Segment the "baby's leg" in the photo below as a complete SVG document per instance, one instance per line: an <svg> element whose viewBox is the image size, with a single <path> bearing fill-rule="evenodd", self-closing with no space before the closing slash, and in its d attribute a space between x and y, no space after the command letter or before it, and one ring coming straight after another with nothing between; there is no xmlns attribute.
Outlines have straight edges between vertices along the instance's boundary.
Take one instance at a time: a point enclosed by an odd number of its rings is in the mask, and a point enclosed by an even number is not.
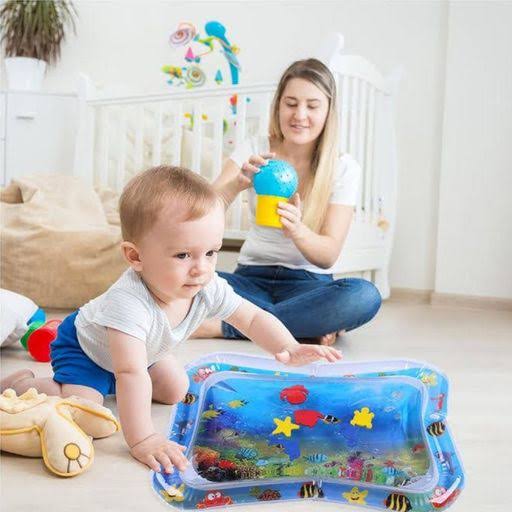
<svg viewBox="0 0 512 512"><path fill-rule="evenodd" d="M164 359L159 361L150 367L148 371L152 382L153 392L152 397L154 401L170 405L175 404L183 399L188 390L189 384L189 379L182 365L178 362L174 356L169 356Z"/></svg>
<svg viewBox="0 0 512 512"><path fill-rule="evenodd" d="M8 376L1 381L0 388L2 392L8 388L14 389L18 396L24 393L30 388L34 388L40 393L44 393L48 395L65 397L73 395L88 399L103 405L103 396L96 390L91 387L71 384L61 384L57 382L50 377L44 378L36 378L33 372L28 369L23 369Z"/></svg>

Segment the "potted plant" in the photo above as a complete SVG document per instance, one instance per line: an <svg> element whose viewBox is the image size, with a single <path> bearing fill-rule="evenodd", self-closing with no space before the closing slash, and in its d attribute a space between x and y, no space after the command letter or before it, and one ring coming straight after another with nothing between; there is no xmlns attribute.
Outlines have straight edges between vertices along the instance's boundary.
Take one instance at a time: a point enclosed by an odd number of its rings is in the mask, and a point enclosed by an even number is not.
<svg viewBox="0 0 512 512"><path fill-rule="evenodd" d="M1 37L0 41L4 46L5 59L9 89L39 90L47 65L55 64L60 56L61 45L64 40L67 27L71 27L76 34L76 28L75 23L76 11L71 1L63 0L7 0L0 7L0 25Z"/></svg>

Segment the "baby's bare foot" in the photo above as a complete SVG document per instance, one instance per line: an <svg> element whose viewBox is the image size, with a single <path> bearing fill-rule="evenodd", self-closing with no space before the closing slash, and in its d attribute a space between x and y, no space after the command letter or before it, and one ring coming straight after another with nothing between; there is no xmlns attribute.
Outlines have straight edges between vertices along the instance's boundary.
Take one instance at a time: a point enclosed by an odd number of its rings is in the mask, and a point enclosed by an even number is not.
<svg viewBox="0 0 512 512"><path fill-rule="evenodd" d="M30 378L34 378L35 374L29 369L23 369L15 372L2 379L0 382L0 392L2 392L6 389L10 388L14 388L17 382Z"/></svg>

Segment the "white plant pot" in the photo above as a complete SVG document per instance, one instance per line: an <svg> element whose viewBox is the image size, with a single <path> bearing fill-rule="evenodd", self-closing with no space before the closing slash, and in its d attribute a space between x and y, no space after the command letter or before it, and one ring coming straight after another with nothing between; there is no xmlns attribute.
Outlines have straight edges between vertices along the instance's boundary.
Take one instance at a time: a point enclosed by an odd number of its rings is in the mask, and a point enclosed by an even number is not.
<svg viewBox="0 0 512 512"><path fill-rule="evenodd" d="M37 91L41 90L43 80L46 67L46 62L42 60L25 57L15 57L11 58L6 58L5 63L7 75L8 88L12 90L22 90Z"/></svg>

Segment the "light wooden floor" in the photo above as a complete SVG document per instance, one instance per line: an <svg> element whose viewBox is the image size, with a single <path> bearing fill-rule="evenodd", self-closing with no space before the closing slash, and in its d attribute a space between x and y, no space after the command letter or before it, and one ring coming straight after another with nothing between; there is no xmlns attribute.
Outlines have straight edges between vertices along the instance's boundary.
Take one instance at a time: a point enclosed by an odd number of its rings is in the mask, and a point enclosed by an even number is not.
<svg viewBox="0 0 512 512"><path fill-rule="evenodd" d="M512 483L512 314L508 312L467 310L399 302L387 302L376 319L371 324L345 336L339 343L347 360L374 360L390 358L409 358L430 362L445 371L451 379L451 394L449 404L449 422L467 473L467 487L451 510L466 512L505 512L511 509L510 487ZM60 479L43 470L42 461L3 454L1 458L0 509L4 512L63 512L100 510L105 511L162 511L164 507L151 489L148 471L129 457L121 435L117 434L111 438L95 442L96 459L89 471L74 479ZM184 364L207 352L227 350L258 354L259 348L249 342L217 340L194 340L183 345L178 355ZM1 364L2 373L29 366L40 375L49 374L48 365L32 362L22 350L3 349ZM154 405L155 427L165 434L168 428L169 406ZM236 507L236 511L284 511L290 509L290 504L268 503L259 507ZM352 506L315 502L314 509L320 511L353 510ZM311 511L312 503L300 502L292 504L295 511ZM106 405L115 410L115 403L110 399Z"/></svg>

